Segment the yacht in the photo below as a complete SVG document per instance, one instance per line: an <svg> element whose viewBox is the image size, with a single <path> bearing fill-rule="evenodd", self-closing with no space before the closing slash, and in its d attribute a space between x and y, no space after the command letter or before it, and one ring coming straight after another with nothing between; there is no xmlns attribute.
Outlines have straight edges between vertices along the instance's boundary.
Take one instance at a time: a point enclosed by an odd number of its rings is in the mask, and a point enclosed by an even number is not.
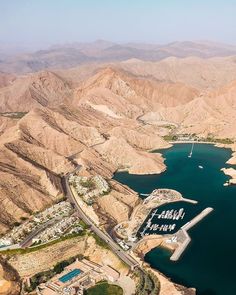
<svg viewBox="0 0 236 295"><path fill-rule="evenodd" d="M194 146L194 142L193 141L190 153L188 157L191 158L192 156Z"/></svg>

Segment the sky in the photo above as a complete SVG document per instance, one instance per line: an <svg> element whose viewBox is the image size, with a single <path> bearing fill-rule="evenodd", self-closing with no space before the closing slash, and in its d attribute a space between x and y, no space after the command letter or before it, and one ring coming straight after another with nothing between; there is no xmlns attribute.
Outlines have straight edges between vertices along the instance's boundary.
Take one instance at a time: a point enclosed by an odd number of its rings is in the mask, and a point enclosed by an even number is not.
<svg viewBox="0 0 236 295"><path fill-rule="evenodd" d="M60 43L83 42L89 42L100 39L118 42L168 43L175 41L183 41L208 40L227 43L236 44L236 0L83 0L0 0L0 44L16 44L23 47L32 46L41 47Z"/></svg>

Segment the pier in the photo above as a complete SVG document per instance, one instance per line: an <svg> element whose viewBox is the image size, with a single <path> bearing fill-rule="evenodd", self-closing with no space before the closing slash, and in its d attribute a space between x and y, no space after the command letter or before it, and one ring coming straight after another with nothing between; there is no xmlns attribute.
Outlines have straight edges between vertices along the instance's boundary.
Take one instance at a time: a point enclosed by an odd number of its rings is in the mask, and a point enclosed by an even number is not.
<svg viewBox="0 0 236 295"><path fill-rule="evenodd" d="M182 254L185 250L191 241L191 239L186 230L180 229L178 233L177 234L177 239L182 240L180 245L178 247L174 252L170 258L171 261L178 261Z"/></svg>
<svg viewBox="0 0 236 295"><path fill-rule="evenodd" d="M197 204L198 202L198 201L186 198L182 198L182 200L180 201L182 201L193 204Z"/></svg>
<svg viewBox="0 0 236 295"><path fill-rule="evenodd" d="M195 217L189 222L187 223L178 231L177 236L178 241L179 245L170 258L171 261L177 261L181 256L191 241L191 239L187 232L187 231L195 225L211 212L213 211L213 208L209 207L205 209L202 212Z"/></svg>
<svg viewBox="0 0 236 295"><path fill-rule="evenodd" d="M198 201L182 197L182 195L180 195L180 198L176 200L170 200L166 203L175 202L181 201L194 204L196 204L198 203ZM140 193L140 194L140 195L146 197L148 197L152 194Z"/></svg>
<svg viewBox="0 0 236 295"><path fill-rule="evenodd" d="M196 224L201 220L207 215L214 210L212 209L214 208L209 207L205 209L199 214L190 221L183 226L182 229L186 231L188 230Z"/></svg>

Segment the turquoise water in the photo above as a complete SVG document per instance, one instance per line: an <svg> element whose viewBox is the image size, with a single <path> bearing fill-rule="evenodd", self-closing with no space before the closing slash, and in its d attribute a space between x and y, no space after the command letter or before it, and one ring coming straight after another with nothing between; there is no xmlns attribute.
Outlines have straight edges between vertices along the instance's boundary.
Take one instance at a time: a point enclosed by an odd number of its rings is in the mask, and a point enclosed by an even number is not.
<svg viewBox="0 0 236 295"><path fill-rule="evenodd" d="M231 157L231 150L217 148L211 145L197 144L194 149L192 158L187 158L191 148L191 144L176 144L171 149L161 151L166 159L167 170L160 175L135 176L124 172L115 174L115 179L128 185L135 190L141 193L149 193L156 188L170 188L178 190L187 198L198 200L200 208L213 207L214 211L188 232L193 240L178 262L169 261L170 253L163 249L157 248L148 253L145 257L146 261L169 277L175 282L191 287L197 288L197 295L236 295L236 196L236 186L222 186L228 178L219 169L229 166L225 162ZM205 169L199 169L197 165L202 165Z"/></svg>
<svg viewBox="0 0 236 295"><path fill-rule="evenodd" d="M79 275L80 273L81 275L81 270L79 269L75 269L65 275L59 278L59 280L63 283L65 283L71 280L75 277Z"/></svg>

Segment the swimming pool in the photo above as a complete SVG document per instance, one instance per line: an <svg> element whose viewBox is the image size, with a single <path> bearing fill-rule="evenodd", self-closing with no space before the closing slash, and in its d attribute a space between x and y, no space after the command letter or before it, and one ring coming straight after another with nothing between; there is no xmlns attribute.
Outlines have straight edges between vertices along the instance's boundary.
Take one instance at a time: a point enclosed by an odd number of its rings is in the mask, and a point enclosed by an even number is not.
<svg viewBox="0 0 236 295"><path fill-rule="evenodd" d="M59 281L63 283L65 283L71 280L75 277L82 273L83 272L79 269L75 269L71 271L65 275L59 278Z"/></svg>

